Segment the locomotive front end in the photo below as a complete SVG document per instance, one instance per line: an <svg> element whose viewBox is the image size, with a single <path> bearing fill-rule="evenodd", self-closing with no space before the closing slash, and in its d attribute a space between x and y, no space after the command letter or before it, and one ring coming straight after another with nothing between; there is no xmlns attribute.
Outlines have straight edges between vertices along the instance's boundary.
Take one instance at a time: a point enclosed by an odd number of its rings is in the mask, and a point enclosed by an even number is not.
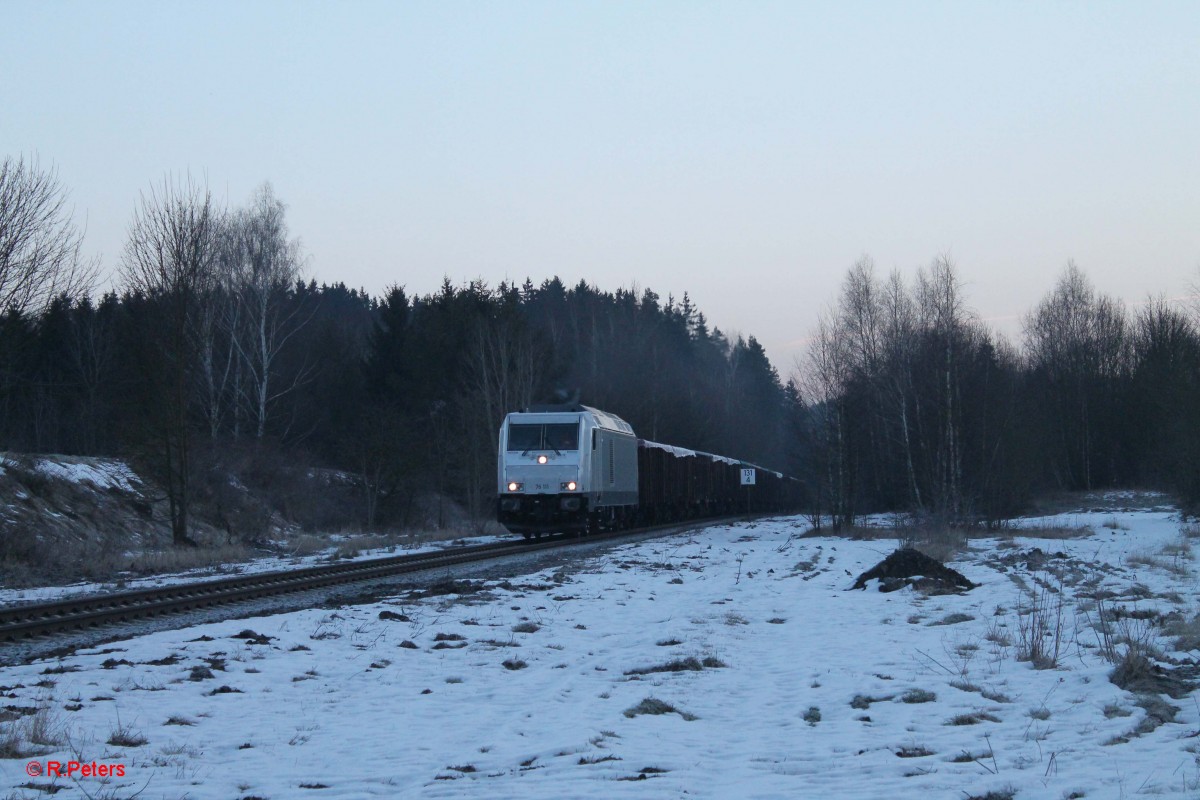
<svg viewBox="0 0 1200 800"><path fill-rule="evenodd" d="M587 415L579 412L523 412L508 414L500 431L498 469L498 521L512 532L529 536L545 532L579 530L585 527L588 513L588 499L585 494L586 463L581 456L581 442L585 442Z"/></svg>

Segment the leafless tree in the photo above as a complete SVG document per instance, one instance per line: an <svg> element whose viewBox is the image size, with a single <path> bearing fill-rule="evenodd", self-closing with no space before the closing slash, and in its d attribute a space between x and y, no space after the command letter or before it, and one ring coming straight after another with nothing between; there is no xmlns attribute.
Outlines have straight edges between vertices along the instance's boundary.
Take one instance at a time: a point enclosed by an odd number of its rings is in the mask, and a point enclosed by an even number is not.
<svg viewBox="0 0 1200 800"><path fill-rule="evenodd" d="M910 406L916 407L917 400L913 375L917 336L917 318L915 306L907 291L900 273L894 270L883 288L880 301L884 347L884 393L891 408L904 460L906 479L912 508L918 512L925 509L916 471L910 419Z"/></svg>
<svg viewBox="0 0 1200 800"><path fill-rule="evenodd" d="M806 361L800 369L800 390L805 402L814 412L816 419L816 454L820 462L821 479L817 488L818 510L827 500L834 530L854 524L854 469L848 455L846 407L845 402L849 380L849 365L848 344L833 313L824 313L819 319L817 329L810 342Z"/></svg>
<svg viewBox="0 0 1200 800"><path fill-rule="evenodd" d="M53 169L43 170L35 159L5 157L0 163L0 309L22 312L43 310L55 296L64 293L74 297L87 292L95 279L98 262L82 260L80 254L83 235L73 222L66 204L68 195Z"/></svg>
<svg viewBox="0 0 1200 800"><path fill-rule="evenodd" d="M471 499L484 497L492 491L491 483L496 456L497 432L507 412L527 406L531 403L542 372L532 335L511 308L496 318L478 318L471 334L464 367L464 390L465 416L472 424L473 431L467 451L469 480L472 484ZM472 510L478 513L482 507Z"/></svg>
<svg viewBox="0 0 1200 800"><path fill-rule="evenodd" d="M236 300L233 282L238 253L234 226L228 216L224 219L218 238L218 251L213 270L201 283L197 297L196 324L194 328L199 365L199 398L201 413L207 424L210 439L216 440L228 415L232 414L234 438L240 433L241 408L240 397L241 366L236 347L235 333L238 329L240 305Z"/></svg>
<svg viewBox="0 0 1200 800"><path fill-rule="evenodd" d="M530 405L540 372L531 335L512 319L481 320L473 333L468 354L467 379L468 389L476 398L480 421L486 430L498 430L506 412ZM493 457L496 442L492 442Z"/></svg>
<svg viewBox="0 0 1200 800"><path fill-rule="evenodd" d="M1186 302L1192 314L1194 320L1200 323L1200 267L1197 267L1197 279L1188 285L1189 294L1187 297Z"/></svg>
<svg viewBox="0 0 1200 800"><path fill-rule="evenodd" d="M1030 364L1047 382L1055 416L1055 429L1060 439L1059 480L1066 487L1090 489L1095 479L1097 414L1103 414L1106 399L1098 393L1128 369L1129 341L1124 308L1119 302L1097 293L1081 269L1072 260L1067 266L1051 294L1025 319L1025 345Z"/></svg>
<svg viewBox="0 0 1200 800"><path fill-rule="evenodd" d="M960 400L961 360L970 349L970 314L966 308L957 272L952 262L944 256L934 260L929 269L918 272L916 288L916 303L921 329L934 348L936 387L931 393L931 399L935 405L937 423L932 437L934 509L943 517L956 518L965 511L962 482L963 460L961 425L962 410Z"/></svg>
<svg viewBox="0 0 1200 800"><path fill-rule="evenodd" d="M303 370L284 386L279 386L276 377L278 357L289 341L312 316L298 305L287 303L287 291L300 275L301 253L299 240L289 240L285 217L286 205L276 197L270 184L264 184L257 192L249 208L238 213L232 227L235 252L232 277L237 319L232 321L233 341L245 370L246 384L243 388L255 425L255 436L261 439L266 431L270 403L299 386L306 374Z"/></svg>
<svg viewBox="0 0 1200 800"><path fill-rule="evenodd" d="M89 298L84 297L74 315L70 316L70 337L67 344L71 370L82 394L82 413L81 427L83 444L87 453L97 452L97 430L100 417L101 397L115 358L111 315L104 307L94 308Z"/></svg>
<svg viewBox="0 0 1200 800"><path fill-rule="evenodd" d="M882 454L886 451L888 419L885 398L885 373L883 361L885 350L881 289L874 275L874 265L869 257L863 256L852 266L843 282L839 302L837 322L839 333L846 343L845 354L849 361L847 368L860 389L862 427L871 444L871 451ZM871 481L877 494L881 494L887 468L886 459L876 458L869 463L866 477Z"/></svg>
<svg viewBox="0 0 1200 800"><path fill-rule="evenodd" d="M852 266L843 283L839 311L839 324L848 337L849 353L854 369L865 375L878 375L882 346L882 329L880 296L880 288L874 276L874 266L870 258L863 256Z"/></svg>
<svg viewBox="0 0 1200 800"><path fill-rule="evenodd" d="M129 228L123 263L123 276L127 287L161 303L165 318L160 345L163 358L163 389L164 415L157 427L172 522L173 541L178 545L193 543L188 532L189 499L189 453L188 400L196 369L195 345L198 299L211 283L217 257L222 214L214 205L208 189L188 179L167 178L142 196Z"/></svg>

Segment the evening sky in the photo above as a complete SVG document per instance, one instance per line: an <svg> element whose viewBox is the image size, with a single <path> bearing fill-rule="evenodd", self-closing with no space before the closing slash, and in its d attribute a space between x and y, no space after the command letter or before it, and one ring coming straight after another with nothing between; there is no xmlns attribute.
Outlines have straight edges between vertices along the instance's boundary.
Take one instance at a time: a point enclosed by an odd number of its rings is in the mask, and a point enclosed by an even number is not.
<svg viewBox="0 0 1200 800"><path fill-rule="evenodd" d="M309 276L379 292L395 282L423 295L443 281L585 280L605 290L636 285L678 298L687 290L715 326L758 336L784 374L849 266L864 254L909 276L941 254L957 263L972 307L1010 336L1072 257L1100 289L1133 304L1154 293L1181 298L1200 273L1200 3L405 2L0 2L0 155L32 155L57 170L107 276L116 274L128 222L141 193L170 173L205 180L221 203L242 205L263 180L288 204L291 229L304 243Z"/></svg>

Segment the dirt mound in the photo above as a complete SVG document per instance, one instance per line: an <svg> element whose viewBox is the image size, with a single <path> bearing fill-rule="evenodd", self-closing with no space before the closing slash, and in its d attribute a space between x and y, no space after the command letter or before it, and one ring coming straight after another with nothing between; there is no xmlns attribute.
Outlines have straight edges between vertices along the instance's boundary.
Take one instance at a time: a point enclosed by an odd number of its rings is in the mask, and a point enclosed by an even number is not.
<svg viewBox="0 0 1200 800"><path fill-rule="evenodd" d="M938 561L913 548L904 548L896 551L857 578L852 588L865 589L868 581L878 578L880 591L887 592L894 591L910 585L925 591L947 593L972 589L976 586L961 574Z"/></svg>

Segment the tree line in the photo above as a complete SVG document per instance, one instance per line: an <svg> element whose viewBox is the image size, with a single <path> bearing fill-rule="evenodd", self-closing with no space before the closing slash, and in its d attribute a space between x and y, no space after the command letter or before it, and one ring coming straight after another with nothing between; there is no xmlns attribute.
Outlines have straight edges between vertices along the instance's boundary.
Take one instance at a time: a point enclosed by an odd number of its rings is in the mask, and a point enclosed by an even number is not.
<svg viewBox="0 0 1200 800"><path fill-rule="evenodd" d="M576 399L622 415L642 437L731 455L778 467L784 466L783 431L787 391L755 338L729 337L710 325L688 296L662 298L650 289L605 291L584 282L570 288L554 277L541 283L444 285L426 296L409 296L399 280L381 296L305 278L302 248L287 228L286 205L264 184L242 208L222 209L203 185L168 177L144 194L132 215L114 289L96 298L87 289L95 267L79 258L79 236L64 211L65 192L54 175L22 160L6 159L2 190L38 197L49 212L34 221L0 210L0 244L17 234L59 243L57 250L29 246L14 255L0 255L0 450L130 457L165 489L175 542L187 544L193 510L247 453L283 469L327 468L354 475L362 501L355 522L371 528L406 524L419 503L432 496L465 507L476 520L492 516L498 428L505 414L535 402ZM3 294L18 272L21 286Z"/></svg>
<svg viewBox="0 0 1200 800"><path fill-rule="evenodd" d="M1200 323L1196 310L1158 299L1131 311L1095 290L1080 269L1070 264L1048 296L1027 315L1019 347L996 334L971 312L953 263L939 258L909 282L896 272L881 280L867 258L854 264L791 379L783 382L755 337L723 334L691 301L632 287L607 291L586 282L444 283L436 292L411 296L398 278L381 296L305 277L305 253L288 228L286 204L265 184L240 208L221 208L205 187L186 179L165 179L145 193L133 212L113 289L97 297L91 291L98 265L81 257L82 234L70 221L61 182L35 162L7 157L0 172L0 450L127 457L163 487L176 543L187 543L195 509L221 513L221 487L241 481L280 485L280 476L330 469L351 477L357 500L348 517L324 522L373 529L408 525L433 502L439 517L453 504L480 521L493 515L497 431L505 413L539 401L576 400L619 414L644 438L731 456L800 477L813 511L843 527L865 512L900 509L953 521L997 521L1023 510L1039 492L1137 486L1171 490L1192 508L1200 506ZM285 518L307 499L283 493L276 506Z"/></svg>
<svg viewBox="0 0 1200 800"><path fill-rule="evenodd" d="M814 490L814 502L839 526L853 524L856 514L898 508L951 521L994 523L1025 510L1033 496L1049 491L1144 487L1171 491L1189 509L1200 507L1200 307L1152 299L1131 312L1119 302L1096 291L1082 270L1070 262L1051 291L1023 320L1023 340L1019 349L991 331L969 310L955 266L941 257L907 283L897 271L880 280L866 257L849 269L834 307L821 320L801 369L802 412L793 424L804 455L797 462Z"/></svg>

